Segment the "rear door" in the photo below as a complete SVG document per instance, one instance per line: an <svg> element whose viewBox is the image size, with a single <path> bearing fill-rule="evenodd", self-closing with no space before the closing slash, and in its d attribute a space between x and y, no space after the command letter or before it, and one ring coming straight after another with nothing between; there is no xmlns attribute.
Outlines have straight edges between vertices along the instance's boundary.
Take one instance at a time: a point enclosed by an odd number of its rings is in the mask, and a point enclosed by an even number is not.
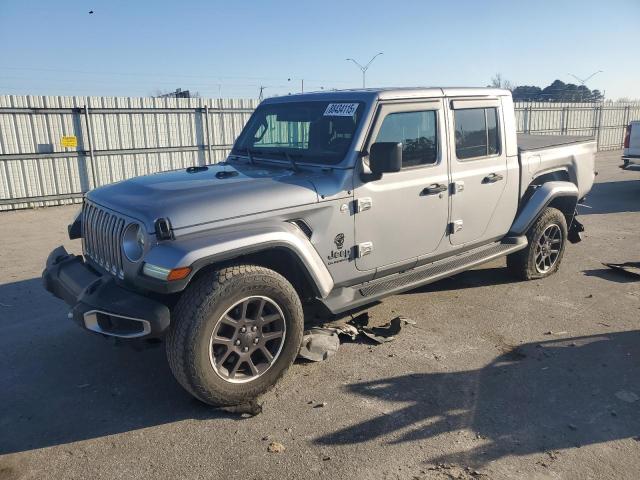
<svg viewBox="0 0 640 480"><path fill-rule="evenodd" d="M496 235L495 229L491 228L494 214L504 192L507 181L507 159L503 145L503 131L500 99L474 100L453 100L449 101L449 124L453 133L450 137L452 194L451 198L450 239L451 244L458 245L489 240Z"/></svg>

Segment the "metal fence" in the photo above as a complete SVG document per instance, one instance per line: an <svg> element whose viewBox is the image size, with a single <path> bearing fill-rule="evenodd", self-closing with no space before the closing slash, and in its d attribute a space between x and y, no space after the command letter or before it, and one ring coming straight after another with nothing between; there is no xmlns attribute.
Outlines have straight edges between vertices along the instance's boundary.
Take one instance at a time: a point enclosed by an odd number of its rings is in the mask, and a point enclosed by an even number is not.
<svg viewBox="0 0 640 480"><path fill-rule="evenodd" d="M595 138L598 144L598 150L622 149L626 126L633 120L640 120L640 103L568 103L546 102L515 102L516 123L518 132L537 134L555 134L589 136Z"/></svg>
<svg viewBox="0 0 640 480"><path fill-rule="evenodd" d="M89 97L0 96L0 210L5 210L76 202L91 188L138 175L211 163L224 159L258 101L253 99L201 99ZM539 134L589 135L597 138L600 150L621 148L625 127L630 120L640 120L640 104L579 104L571 103L519 102L515 106L518 131Z"/></svg>
<svg viewBox="0 0 640 480"><path fill-rule="evenodd" d="M10 96L0 96L0 210L70 203L79 200L85 192L95 187L138 175L216 162L225 158L236 138L259 101L251 99L212 99Z"/></svg>

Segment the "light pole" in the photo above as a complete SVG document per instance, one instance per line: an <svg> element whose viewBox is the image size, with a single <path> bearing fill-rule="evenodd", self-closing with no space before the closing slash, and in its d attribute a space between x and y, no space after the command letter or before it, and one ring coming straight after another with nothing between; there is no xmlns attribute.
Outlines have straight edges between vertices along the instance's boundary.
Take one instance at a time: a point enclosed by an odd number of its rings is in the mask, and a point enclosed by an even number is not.
<svg viewBox="0 0 640 480"><path fill-rule="evenodd" d="M602 70L598 70L587 77L583 79L571 73L567 74L577 79L580 83L580 85L584 87L586 82L592 78L599 73L603 73L603 71ZM582 94L584 89L581 89L580 101L582 102Z"/></svg>
<svg viewBox="0 0 640 480"><path fill-rule="evenodd" d="M379 52L371 58L371 60L364 66L363 66L355 60L352 58L347 58L346 61L350 61L354 63L362 72L362 87L365 88L366 80L366 72L374 60L379 56L383 54L383 52Z"/></svg>
<svg viewBox="0 0 640 480"><path fill-rule="evenodd" d="M304 93L304 79L300 79L301 85L301 93ZM287 81L290 82L292 81L292 78L288 78Z"/></svg>

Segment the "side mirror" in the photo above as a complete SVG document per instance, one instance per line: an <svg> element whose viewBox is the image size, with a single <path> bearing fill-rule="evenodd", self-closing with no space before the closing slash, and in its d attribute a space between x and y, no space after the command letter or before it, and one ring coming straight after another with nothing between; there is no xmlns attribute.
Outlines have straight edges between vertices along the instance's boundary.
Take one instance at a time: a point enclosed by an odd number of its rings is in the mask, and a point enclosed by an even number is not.
<svg viewBox="0 0 640 480"><path fill-rule="evenodd" d="M389 173L401 171L402 166L402 143L390 142L377 142L372 145L369 154L369 166L373 174L380 178L383 173Z"/></svg>

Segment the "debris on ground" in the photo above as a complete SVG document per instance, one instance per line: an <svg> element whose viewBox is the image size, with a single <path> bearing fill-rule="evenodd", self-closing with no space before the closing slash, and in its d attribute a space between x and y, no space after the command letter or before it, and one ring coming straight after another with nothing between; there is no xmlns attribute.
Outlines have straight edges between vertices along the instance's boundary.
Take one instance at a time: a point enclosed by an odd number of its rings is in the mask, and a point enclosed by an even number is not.
<svg viewBox="0 0 640 480"><path fill-rule="evenodd" d="M428 467L427 470L440 472L449 478L454 479L459 479L461 480L478 478L486 475L477 470L475 470L468 466L464 468L454 464L439 463Z"/></svg>
<svg viewBox="0 0 640 480"><path fill-rule="evenodd" d="M400 317L396 317L386 324L378 327L372 327L364 326L360 328L361 333L374 342L381 344L382 343L393 341L396 335L400 333L402 326L402 321Z"/></svg>
<svg viewBox="0 0 640 480"><path fill-rule="evenodd" d="M340 337L345 337L351 341L355 341L360 337L377 344L381 344L392 341L401 331L403 325L416 325L415 321L399 315L386 324L381 326L369 326L369 314L365 312L349 320L346 324L335 326L314 327L304 332L302 344L298 356L309 361L318 362L326 360L335 354L340 345Z"/></svg>
<svg viewBox="0 0 640 480"><path fill-rule="evenodd" d="M298 354L299 357L315 362L323 361L335 354L339 347L340 343L339 337L337 331L333 328L314 327L305 332L303 338L302 345Z"/></svg>
<svg viewBox="0 0 640 480"><path fill-rule="evenodd" d="M283 453L286 449L284 445L278 442L272 442L267 446L267 451L271 453Z"/></svg>
<svg viewBox="0 0 640 480"><path fill-rule="evenodd" d="M621 390L617 392L616 391L615 395L618 399L628 403L633 403L639 400L640 398L638 395L633 392L628 391L624 390Z"/></svg>
<svg viewBox="0 0 640 480"><path fill-rule="evenodd" d="M312 408L322 408L327 406L327 402L323 402L321 403L317 404Z"/></svg>
<svg viewBox="0 0 640 480"><path fill-rule="evenodd" d="M388 323L381 326L369 327L369 315L365 312L349 321L348 324L354 327L363 335L374 342L379 344L388 342L394 340L394 337L400 333L403 325L416 325L415 321L402 316L398 316L394 318Z"/></svg>
<svg viewBox="0 0 640 480"><path fill-rule="evenodd" d="M337 333L344 336L349 337L351 341L355 341L360 333L358 329L353 325L349 324L345 324L340 326L336 327Z"/></svg>
<svg viewBox="0 0 640 480"><path fill-rule="evenodd" d="M232 406L221 407L218 409L226 412L235 414L239 414L244 417L251 417L255 416L263 412L262 404L257 402L256 400L252 400L246 403Z"/></svg>
<svg viewBox="0 0 640 480"><path fill-rule="evenodd" d="M604 265L616 271L636 277L640 277L640 262L627 262L619 264L611 263L604 263L603 261L603 265Z"/></svg>
<svg viewBox="0 0 640 480"><path fill-rule="evenodd" d="M569 333L566 331L551 331L551 330L545 332L544 335L556 335L560 336L562 335L566 335Z"/></svg>

